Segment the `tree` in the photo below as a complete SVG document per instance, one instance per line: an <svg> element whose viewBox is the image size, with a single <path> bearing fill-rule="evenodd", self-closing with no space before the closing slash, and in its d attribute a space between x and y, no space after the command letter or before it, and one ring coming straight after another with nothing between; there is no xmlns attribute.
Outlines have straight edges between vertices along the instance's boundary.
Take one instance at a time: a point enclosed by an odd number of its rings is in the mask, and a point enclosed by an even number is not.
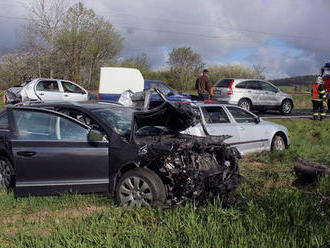
<svg viewBox="0 0 330 248"><path fill-rule="evenodd" d="M193 52L190 47L184 47L180 48L173 48L169 55L168 63L170 67L170 71L172 79L176 82L177 88L184 90L189 90L194 88L196 78L201 71L204 65L199 54Z"/></svg>
<svg viewBox="0 0 330 248"><path fill-rule="evenodd" d="M56 65L55 60L56 62L57 52L55 45L57 35L63 23L64 19L64 14L67 8L66 6L67 0L35 0L33 4L29 6L30 12L29 24L25 28L25 42L24 47L26 51L41 55L45 58L47 58L47 63L44 65L49 68L49 77L53 77Z"/></svg>
<svg viewBox="0 0 330 248"><path fill-rule="evenodd" d="M135 57L132 57L124 60L120 62L112 63L111 66L125 67L128 68L135 68L139 70L145 78L149 78L149 76L151 72L151 68L147 54L143 53L142 54Z"/></svg>
<svg viewBox="0 0 330 248"><path fill-rule="evenodd" d="M253 65L252 68L254 75L254 76L256 79L260 79L264 80L265 78L264 72L266 68L267 67L265 67L261 65Z"/></svg>
<svg viewBox="0 0 330 248"><path fill-rule="evenodd" d="M63 26L58 35L56 42L56 46L65 58L65 62L69 65L70 71L70 78L75 81L80 82L83 74L87 75L87 86L90 87L93 80L97 76L96 73L104 61L113 59L118 55L122 48L122 38L118 32L114 28L111 23L105 20L101 17L97 17L92 9L88 9L81 3L79 3L69 8L65 17Z"/></svg>
<svg viewBox="0 0 330 248"><path fill-rule="evenodd" d="M241 65L213 65L208 68L209 72L209 75L211 83L213 84L219 80L225 78L257 78L261 79L261 72L260 74L256 74L255 70L245 66Z"/></svg>

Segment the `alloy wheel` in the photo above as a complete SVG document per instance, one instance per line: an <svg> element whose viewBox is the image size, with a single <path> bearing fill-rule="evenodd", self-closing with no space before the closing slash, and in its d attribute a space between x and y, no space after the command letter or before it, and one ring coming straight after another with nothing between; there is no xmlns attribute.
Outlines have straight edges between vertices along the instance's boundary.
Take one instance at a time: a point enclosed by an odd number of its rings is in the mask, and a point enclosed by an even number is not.
<svg viewBox="0 0 330 248"><path fill-rule="evenodd" d="M132 207L151 206L152 201L153 197L150 185L144 180L141 178L137 176L132 176L127 178L122 182L122 183L119 188L119 196L120 200L123 205Z"/></svg>
<svg viewBox="0 0 330 248"><path fill-rule="evenodd" d="M274 151L281 151L285 149L285 144L283 138L278 136L274 141Z"/></svg>
<svg viewBox="0 0 330 248"><path fill-rule="evenodd" d="M291 112L292 107L290 102L289 101L285 101L282 106L282 112L286 114Z"/></svg>
<svg viewBox="0 0 330 248"><path fill-rule="evenodd" d="M5 160L1 159L0 162L0 181L4 186L9 187L11 182L11 175L12 177L11 171L9 165Z"/></svg>

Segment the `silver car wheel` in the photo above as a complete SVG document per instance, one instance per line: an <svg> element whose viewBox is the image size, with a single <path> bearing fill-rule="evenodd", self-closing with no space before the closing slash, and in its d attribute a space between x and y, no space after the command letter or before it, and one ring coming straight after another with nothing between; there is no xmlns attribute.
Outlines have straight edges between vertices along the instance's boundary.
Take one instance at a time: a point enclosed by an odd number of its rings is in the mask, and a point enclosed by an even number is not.
<svg viewBox="0 0 330 248"><path fill-rule="evenodd" d="M292 107L290 102L289 101L285 101L282 106L282 112L286 114L291 112Z"/></svg>
<svg viewBox="0 0 330 248"><path fill-rule="evenodd" d="M246 110L250 111L251 105L250 107L250 102L248 100L244 99L243 99L239 101L238 106L244 109L245 110Z"/></svg>
<svg viewBox="0 0 330 248"><path fill-rule="evenodd" d="M279 136L275 136L273 141L272 148L273 151L281 151L285 149L285 143L282 137Z"/></svg>
<svg viewBox="0 0 330 248"><path fill-rule="evenodd" d="M5 160L1 159L0 162L0 183L5 186L8 187L10 186L11 180L12 175L11 172L9 165Z"/></svg>
<svg viewBox="0 0 330 248"><path fill-rule="evenodd" d="M151 206L152 200L153 202L153 197L150 185L144 180L141 178L137 176L133 176L126 178L122 183L119 188L119 195L120 201L123 205L132 207Z"/></svg>

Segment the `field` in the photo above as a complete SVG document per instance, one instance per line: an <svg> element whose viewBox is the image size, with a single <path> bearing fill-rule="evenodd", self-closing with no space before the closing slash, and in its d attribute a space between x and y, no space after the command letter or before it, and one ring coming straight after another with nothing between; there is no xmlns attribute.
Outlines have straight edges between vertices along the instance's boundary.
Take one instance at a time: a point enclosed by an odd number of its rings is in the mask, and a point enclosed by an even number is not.
<svg viewBox="0 0 330 248"><path fill-rule="evenodd" d="M67 195L44 197L14 198L13 193L7 193L4 189L0 189L0 247L192 247L330 247L330 209L329 205L330 189L330 178L325 178L317 185L305 185L297 180L292 168L297 158L301 157L330 165L329 140L330 121L316 122L306 120L289 120L275 121L288 127L291 135L292 144L289 150L272 154L268 152L240 160L241 172L244 177L242 184L234 193L224 199L210 199L206 205L193 202L170 209L130 209L117 206L111 198L98 195Z"/></svg>

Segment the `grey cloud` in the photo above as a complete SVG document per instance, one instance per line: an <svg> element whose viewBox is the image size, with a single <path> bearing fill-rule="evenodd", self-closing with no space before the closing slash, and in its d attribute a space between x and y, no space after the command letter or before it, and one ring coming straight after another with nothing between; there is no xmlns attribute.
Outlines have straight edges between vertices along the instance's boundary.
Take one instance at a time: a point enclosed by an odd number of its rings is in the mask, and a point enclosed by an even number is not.
<svg viewBox="0 0 330 248"><path fill-rule="evenodd" d="M122 56L127 57L132 57L142 53L147 53L155 69L166 64L166 53L174 47L189 46L201 55L204 61L208 63L223 63L232 50L246 48L255 48L257 52L246 57L240 63L249 65L260 64L267 67L267 74L271 77L313 73L317 73L320 65L330 58L330 33L328 29L330 5L328 0L255 0L251 1L241 0L193 0L166 0L122 0L118 1L98 0L84 0L83 2L90 8L95 10L97 14L102 15L109 19L125 38ZM280 47L265 45L268 40L278 39L289 47L297 49L300 53L294 56L284 51ZM1 22L0 30L8 38L10 32ZM7 12L2 10L1 14ZM70 3L78 2L73 0Z"/></svg>

